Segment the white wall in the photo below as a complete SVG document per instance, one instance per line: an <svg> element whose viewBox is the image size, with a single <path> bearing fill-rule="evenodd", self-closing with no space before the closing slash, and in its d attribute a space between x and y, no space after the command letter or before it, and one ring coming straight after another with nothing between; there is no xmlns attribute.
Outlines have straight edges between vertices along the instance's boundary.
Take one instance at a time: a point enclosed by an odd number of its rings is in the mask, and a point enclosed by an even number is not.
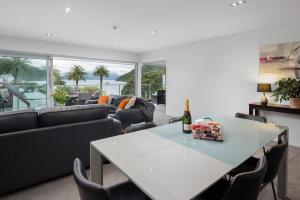
<svg viewBox="0 0 300 200"><path fill-rule="evenodd" d="M88 47L84 47L72 45L62 44L57 43L23 39L4 36L0 36L0 50L18 51L23 52L29 52L34 53L54 55L63 56L67 56L85 58L102 59L106 60L121 61L126 61L133 62L137 61L137 54L133 53L115 50Z"/></svg>
<svg viewBox="0 0 300 200"><path fill-rule="evenodd" d="M300 22L297 22L248 32L201 41L189 44L140 54L140 61L144 61L165 58L167 59L167 92L166 109L168 115L178 116L183 113L184 97L190 97L191 103L192 114L200 116L227 115L233 116L236 111L248 113L248 103L258 101L260 96L256 91L256 85L258 81L259 69L259 51L260 45L292 41L300 41ZM275 123L289 126L290 130L290 143L300 147L300 116L286 114L272 113L271 118Z"/></svg>

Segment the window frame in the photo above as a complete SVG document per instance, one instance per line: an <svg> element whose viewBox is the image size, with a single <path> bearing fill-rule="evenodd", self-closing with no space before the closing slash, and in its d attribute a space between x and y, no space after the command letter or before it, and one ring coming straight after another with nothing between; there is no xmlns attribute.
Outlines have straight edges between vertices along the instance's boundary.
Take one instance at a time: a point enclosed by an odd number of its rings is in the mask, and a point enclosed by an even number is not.
<svg viewBox="0 0 300 200"><path fill-rule="evenodd" d="M133 64L135 68L135 94L133 95L140 96L141 86L141 68L138 63L139 62L127 61L120 61L105 59L92 58L82 57L71 56L55 55L44 54L40 53L26 52L22 52L6 50L0 50L0 56L7 57L18 57L32 59L44 59L46 62L46 68L47 72L46 81L46 90L47 88L46 97L46 107L54 107L54 104L52 96L53 92L53 69L54 59L70 59L76 60L87 61L104 62L118 64Z"/></svg>

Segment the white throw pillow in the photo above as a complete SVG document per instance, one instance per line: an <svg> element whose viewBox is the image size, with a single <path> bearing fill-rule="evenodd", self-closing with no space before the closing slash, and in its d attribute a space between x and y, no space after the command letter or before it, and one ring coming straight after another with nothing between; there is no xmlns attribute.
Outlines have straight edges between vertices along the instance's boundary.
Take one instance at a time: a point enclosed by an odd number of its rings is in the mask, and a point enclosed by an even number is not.
<svg viewBox="0 0 300 200"><path fill-rule="evenodd" d="M133 96L126 105L125 108L126 109L128 109L134 106L136 101L136 96Z"/></svg>

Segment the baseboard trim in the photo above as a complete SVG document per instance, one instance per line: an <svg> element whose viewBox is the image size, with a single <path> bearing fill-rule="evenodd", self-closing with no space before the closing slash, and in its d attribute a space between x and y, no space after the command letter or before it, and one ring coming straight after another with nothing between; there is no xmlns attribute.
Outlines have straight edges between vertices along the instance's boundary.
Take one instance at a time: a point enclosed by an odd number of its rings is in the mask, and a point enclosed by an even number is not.
<svg viewBox="0 0 300 200"><path fill-rule="evenodd" d="M299 148L300 148L300 144L298 143L294 143L289 141L289 145L292 146Z"/></svg>

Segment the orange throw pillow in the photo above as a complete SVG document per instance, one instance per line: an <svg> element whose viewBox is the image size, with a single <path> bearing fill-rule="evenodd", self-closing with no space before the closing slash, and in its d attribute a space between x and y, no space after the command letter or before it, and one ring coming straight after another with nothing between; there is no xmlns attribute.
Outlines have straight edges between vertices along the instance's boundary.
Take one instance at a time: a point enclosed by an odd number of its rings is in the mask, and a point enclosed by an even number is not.
<svg viewBox="0 0 300 200"><path fill-rule="evenodd" d="M109 96L101 96L100 98L99 96L98 103L99 104L104 105L102 104L107 104L109 100Z"/></svg>
<svg viewBox="0 0 300 200"><path fill-rule="evenodd" d="M130 99L126 98L127 99L123 99L118 106L118 109L124 109L127 104L128 103Z"/></svg>

